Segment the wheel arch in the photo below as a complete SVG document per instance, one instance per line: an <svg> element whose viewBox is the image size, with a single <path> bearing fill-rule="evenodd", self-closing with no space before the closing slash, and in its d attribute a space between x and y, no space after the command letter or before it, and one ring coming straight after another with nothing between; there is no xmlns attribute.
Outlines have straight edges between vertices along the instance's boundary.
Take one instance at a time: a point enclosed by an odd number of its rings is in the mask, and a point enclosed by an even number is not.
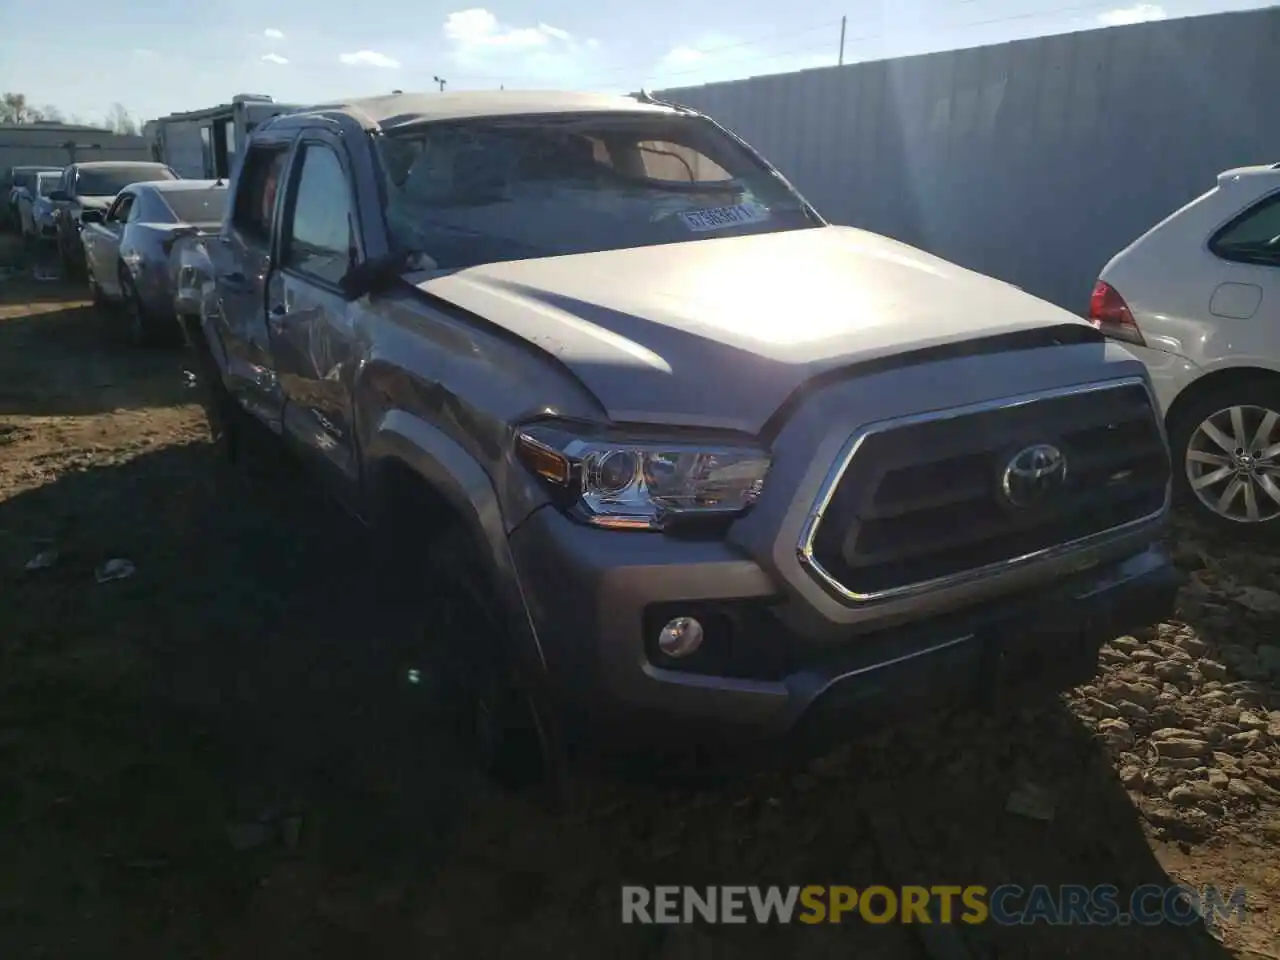
<svg viewBox="0 0 1280 960"><path fill-rule="evenodd" d="M1212 370L1199 377L1177 395L1166 413L1166 423L1171 435L1183 416L1201 398L1219 390L1235 385L1263 382L1273 386L1280 392L1280 372L1263 367L1249 365L1224 367Z"/></svg>
<svg viewBox="0 0 1280 960"><path fill-rule="evenodd" d="M417 531L423 523L438 530L447 524L458 524L465 530L504 611L511 654L521 669L540 677L547 667L507 539L501 507L493 482L483 467L458 444L436 428L406 411L390 410L382 416L364 452L365 514L374 530L400 537L415 531L405 528L402 511L413 511Z"/></svg>

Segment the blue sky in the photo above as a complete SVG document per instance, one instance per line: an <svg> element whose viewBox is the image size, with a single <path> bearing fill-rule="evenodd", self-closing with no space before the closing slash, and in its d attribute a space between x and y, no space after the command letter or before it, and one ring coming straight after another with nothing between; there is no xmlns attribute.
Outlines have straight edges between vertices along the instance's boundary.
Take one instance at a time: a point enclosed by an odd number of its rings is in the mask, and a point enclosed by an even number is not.
<svg viewBox="0 0 1280 960"><path fill-rule="evenodd" d="M0 91L23 91L34 106L49 104L90 123L101 119L116 101L140 119L222 103L238 92L268 93L281 102L317 102L334 97L433 88L433 77L443 77L450 88L549 87L613 90L657 89L834 64L838 52L841 16L847 16L846 62L960 47L1145 20L1265 6L1269 3L1200 0L919 0L816 0L794 5L775 0L650 0L638 4L547 0L456 0L438 5L377 0L218 0L212 3L163 3L159 0L64 0L55 19L32 17L30 5L4 3L0 12Z"/></svg>

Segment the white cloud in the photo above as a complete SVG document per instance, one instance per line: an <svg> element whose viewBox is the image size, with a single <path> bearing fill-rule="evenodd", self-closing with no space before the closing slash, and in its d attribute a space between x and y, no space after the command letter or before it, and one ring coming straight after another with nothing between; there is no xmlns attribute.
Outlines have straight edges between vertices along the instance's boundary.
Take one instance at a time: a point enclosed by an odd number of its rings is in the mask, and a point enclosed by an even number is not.
<svg viewBox="0 0 1280 960"><path fill-rule="evenodd" d="M494 14L484 8L472 8L448 14L443 28L446 39L453 44L457 55L463 57L494 50L517 51L544 48L556 43L571 44L574 40L569 32L559 28L540 23L532 27L511 27L500 23Z"/></svg>
<svg viewBox="0 0 1280 960"><path fill-rule="evenodd" d="M262 34L265 38L275 40L280 40L284 38L283 32L275 28L265 28Z"/></svg>
<svg viewBox="0 0 1280 960"><path fill-rule="evenodd" d="M1106 26L1116 26L1163 19L1167 16L1166 11L1158 5L1142 3L1127 7L1113 9L1099 14L1097 18L1100 23Z"/></svg>
<svg viewBox="0 0 1280 960"><path fill-rule="evenodd" d="M262 56L261 59L262 61L280 65L284 65L289 63L288 59L276 53L272 52Z"/></svg>
<svg viewBox="0 0 1280 960"><path fill-rule="evenodd" d="M361 50L356 52L340 54L338 58L341 63L350 66L368 66L387 69L396 69L402 65L399 61L385 54L369 50Z"/></svg>
<svg viewBox="0 0 1280 960"><path fill-rule="evenodd" d="M707 56L706 52L687 46L678 46L669 51L661 60L662 65L679 66L690 65L704 60Z"/></svg>

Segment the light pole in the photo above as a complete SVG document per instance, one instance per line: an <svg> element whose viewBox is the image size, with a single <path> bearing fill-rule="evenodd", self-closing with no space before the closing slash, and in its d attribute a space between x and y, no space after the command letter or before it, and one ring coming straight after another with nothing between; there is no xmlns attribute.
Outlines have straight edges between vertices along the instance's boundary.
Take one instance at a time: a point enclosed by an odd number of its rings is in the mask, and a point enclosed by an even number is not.
<svg viewBox="0 0 1280 960"><path fill-rule="evenodd" d="M439 91L443 92L446 84L446 80L437 76L433 76L433 81L438 84Z"/></svg>

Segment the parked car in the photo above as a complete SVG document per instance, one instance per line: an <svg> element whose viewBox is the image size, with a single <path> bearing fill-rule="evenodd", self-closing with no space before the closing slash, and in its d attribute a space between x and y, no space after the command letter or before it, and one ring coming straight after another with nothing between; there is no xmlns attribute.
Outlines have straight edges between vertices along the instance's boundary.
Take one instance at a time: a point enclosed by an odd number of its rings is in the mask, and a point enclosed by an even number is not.
<svg viewBox="0 0 1280 960"><path fill-rule="evenodd" d="M1165 551L1169 457L1145 368L1080 318L996 281L879 235L826 223L771 165L707 116L651 98L489 91L390 96L318 107L265 122L249 139L220 236L179 242L185 280L179 291L214 437L234 462L256 431L296 453L335 498L371 526L381 603L366 612L369 636L403 647L406 664L464 694L476 754L493 771L532 773L581 735L631 737L673 748L818 742L960 697L1064 689L1093 676L1102 641L1170 614L1179 580Z"/></svg>
<svg viewBox="0 0 1280 960"><path fill-rule="evenodd" d="M56 224L54 218L54 206L49 194L57 189L61 179L61 171L45 171L35 174L34 181L19 195L17 205L21 236L25 239L33 241L45 239L52 239L56 237Z"/></svg>
<svg viewBox="0 0 1280 960"><path fill-rule="evenodd" d="M4 200L4 205L0 212L4 227L18 231L21 223L18 210L18 199L27 189L36 175L43 172L60 171L60 167L33 165L19 165L11 168L7 171L3 185L0 185L0 195Z"/></svg>
<svg viewBox="0 0 1280 960"><path fill-rule="evenodd" d="M216 231L223 217L227 189L224 181L178 179L135 183L122 189L101 222L86 223L81 234L85 255L86 276L94 302L115 301L125 305L130 339L138 345L177 336L178 329L174 319L174 291L170 281L169 258L178 237Z"/></svg>
<svg viewBox="0 0 1280 960"><path fill-rule="evenodd" d="M1205 522L1239 535L1280 531L1280 310L1280 168L1280 164L1229 169L1220 174L1214 187L1157 224L1106 264L1093 291L1089 316L1102 332L1126 345L1147 366L1163 411L1175 464L1173 479L1177 493Z"/></svg>
<svg viewBox="0 0 1280 960"><path fill-rule="evenodd" d="M72 164L64 169L59 187L49 196L56 206L57 242L60 255L66 268L74 273L84 267L84 255L80 234L84 223L102 219L118 193L128 185L135 183L178 179L177 174L165 164L146 162L93 161Z"/></svg>

